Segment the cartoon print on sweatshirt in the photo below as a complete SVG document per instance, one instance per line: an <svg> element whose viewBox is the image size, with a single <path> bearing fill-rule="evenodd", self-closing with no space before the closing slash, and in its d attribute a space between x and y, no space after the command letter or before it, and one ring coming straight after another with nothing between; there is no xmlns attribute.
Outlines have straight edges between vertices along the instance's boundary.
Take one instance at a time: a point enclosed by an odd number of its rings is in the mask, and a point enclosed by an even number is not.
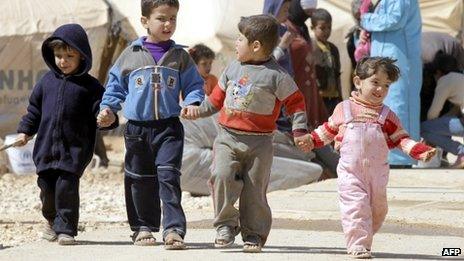
<svg viewBox="0 0 464 261"><path fill-rule="evenodd" d="M232 94L233 100L232 98L233 104L229 107L232 109L242 110L246 110L250 104L250 103L253 98L253 92L251 92L252 84L253 83L249 82L249 78L246 74L245 76L241 77L239 81L238 82L231 80L228 84L232 86Z"/></svg>

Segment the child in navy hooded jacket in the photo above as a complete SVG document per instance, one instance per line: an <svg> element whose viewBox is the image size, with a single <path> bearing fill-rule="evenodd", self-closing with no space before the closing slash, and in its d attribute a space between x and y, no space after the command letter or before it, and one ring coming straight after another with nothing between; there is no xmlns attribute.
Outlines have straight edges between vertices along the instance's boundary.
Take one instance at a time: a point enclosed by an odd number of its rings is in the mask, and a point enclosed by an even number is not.
<svg viewBox="0 0 464 261"><path fill-rule="evenodd" d="M36 84L30 97L27 113L22 119L17 130L19 134L18 140L25 144L30 137L37 134L33 152L33 159L37 169L38 177L38 185L41 190L42 212L48 223L43 232L42 238L52 241L58 238L58 244L74 244L77 231L79 212L79 179L92 157L94 148L96 128L96 116L104 89L97 79L88 74L92 64L92 55L86 32L79 24L67 24L58 28L42 45L42 55L50 70Z"/></svg>
<svg viewBox="0 0 464 261"><path fill-rule="evenodd" d="M152 233L159 231L161 218L160 199L163 203L163 238L166 249L185 249L183 239L186 233L186 220L181 204L180 170L182 161L184 130L179 118L180 110L179 99L182 95L184 107L190 108L201 103L204 97L203 87L204 83L188 53L184 50L185 46L177 45L170 39L176 29L176 20L179 4L177 0L141 0L142 15L141 20L148 33L146 37L139 38L124 50L109 72L108 83L100 106L101 110L98 119L99 126L106 127L114 121L114 116L121 108L121 103L125 102L124 117L128 119L124 135L126 148L125 161L125 195L127 212L130 228L134 233L132 237L135 245L155 245L155 240Z"/></svg>

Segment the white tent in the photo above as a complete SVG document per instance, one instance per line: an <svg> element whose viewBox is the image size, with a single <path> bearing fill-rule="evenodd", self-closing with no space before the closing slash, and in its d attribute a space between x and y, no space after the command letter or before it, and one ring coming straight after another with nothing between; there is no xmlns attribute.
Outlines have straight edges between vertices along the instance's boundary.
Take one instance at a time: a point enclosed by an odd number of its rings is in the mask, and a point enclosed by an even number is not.
<svg viewBox="0 0 464 261"><path fill-rule="evenodd" d="M101 53L104 47L109 26L108 5L102 0L70 0L64 1L44 0L39 2L31 0L1 0L0 5L2 12L0 19L0 133L2 137L8 133L14 133L21 116L25 113L29 95L35 83L48 68L43 61L41 53L42 42L60 25L67 23L79 23L87 30L93 53L93 67L91 73L97 76L101 59Z"/></svg>

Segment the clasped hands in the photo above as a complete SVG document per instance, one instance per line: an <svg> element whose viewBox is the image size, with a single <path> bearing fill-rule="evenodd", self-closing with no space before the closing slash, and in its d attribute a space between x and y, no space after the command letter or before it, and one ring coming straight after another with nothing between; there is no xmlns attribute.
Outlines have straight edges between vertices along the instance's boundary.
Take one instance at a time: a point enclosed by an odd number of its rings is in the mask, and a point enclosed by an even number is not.
<svg viewBox="0 0 464 261"><path fill-rule="evenodd" d="M306 134L298 137L294 137L294 142L297 147L301 150L305 152L310 152L313 148L314 150L314 144L310 133L308 133Z"/></svg>
<svg viewBox="0 0 464 261"><path fill-rule="evenodd" d="M199 106L191 105L185 106L187 107L182 108L180 115L183 118L189 120L195 120L199 118L200 116L200 111Z"/></svg>

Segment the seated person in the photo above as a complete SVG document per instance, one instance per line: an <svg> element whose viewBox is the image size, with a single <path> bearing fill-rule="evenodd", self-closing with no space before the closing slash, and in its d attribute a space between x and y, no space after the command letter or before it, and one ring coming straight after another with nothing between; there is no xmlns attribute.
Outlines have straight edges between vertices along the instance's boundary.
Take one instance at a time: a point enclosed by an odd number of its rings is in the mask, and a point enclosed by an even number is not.
<svg viewBox="0 0 464 261"><path fill-rule="evenodd" d="M421 135L427 142L440 147L445 151L457 155L457 161L451 166L454 168L464 168L464 145L461 143L452 139L451 136L464 136L464 120L463 116L464 110L464 74L459 71L456 57L439 52L436 56L433 63L435 67L434 69L437 85L432 103L427 113L427 120L421 124ZM446 101L450 102L458 108L455 112L451 112L443 116L439 116Z"/></svg>

